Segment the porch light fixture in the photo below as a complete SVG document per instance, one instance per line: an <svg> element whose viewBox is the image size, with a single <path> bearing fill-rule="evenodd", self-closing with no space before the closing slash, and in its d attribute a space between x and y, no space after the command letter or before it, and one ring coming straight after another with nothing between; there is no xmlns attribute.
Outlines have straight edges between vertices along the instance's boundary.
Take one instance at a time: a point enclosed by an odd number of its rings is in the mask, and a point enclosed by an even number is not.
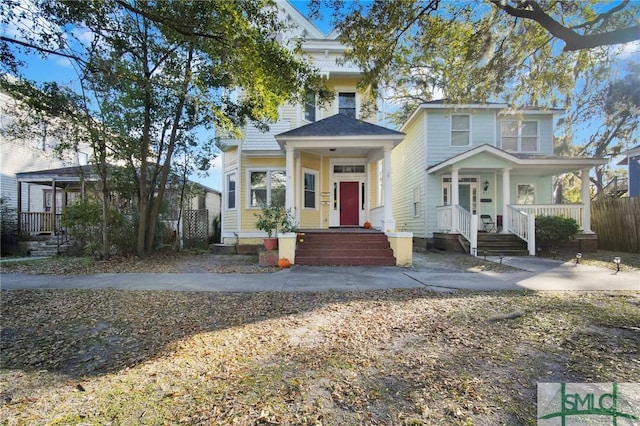
<svg viewBox="0 0 640 426"><path fill-rule="evenodd" d="M487 180L485 180L483 184L483 190L484 192L488 192L489 186L489 181Z"/></svg>
<svg viewBox="0 0 640 426"><path fill-rule="evenodd" d="M576 255L576 265L580 263L580 259L582 258L582 253L580 252L579 251Z"/></svg>
<svg viewBox="0 0 640 426"><path fill-rule="evenodd" d="M616 273L617 274L620 270L621 257L617 256L613 258L613 262L615 263L617 268Z"/></svg>

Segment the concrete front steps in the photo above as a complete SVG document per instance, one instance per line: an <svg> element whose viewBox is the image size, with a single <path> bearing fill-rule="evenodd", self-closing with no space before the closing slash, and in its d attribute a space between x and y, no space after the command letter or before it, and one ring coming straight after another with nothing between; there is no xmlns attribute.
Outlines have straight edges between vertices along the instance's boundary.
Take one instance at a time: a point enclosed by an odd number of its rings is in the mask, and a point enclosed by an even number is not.
<svg viewBox="0 0 640 426"><path fill-rule="evenodd" d="M47 236L46 239L42 237L34 241L24 241L18 242L22 252L34 257L51 257L66 253L74 246L74 242L70 240L63 244L58 245L55 235L54 237Z"/></svg>
<svg viewBox="0 0 640 426"><path fill-rule="evenodd" d="M350 229L345 231L337 230L304 231L303 242L298 242L296 249L295 265L324 266L396 266L396 261L386 235L379 231Z"/></svg>

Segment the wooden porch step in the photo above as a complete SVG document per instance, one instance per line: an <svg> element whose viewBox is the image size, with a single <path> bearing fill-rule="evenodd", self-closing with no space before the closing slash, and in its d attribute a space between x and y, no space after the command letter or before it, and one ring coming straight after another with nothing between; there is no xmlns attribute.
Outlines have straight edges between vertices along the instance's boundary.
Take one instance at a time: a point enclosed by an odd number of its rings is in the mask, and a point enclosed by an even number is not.
<svg viewBox="0 0 640 426"><path fill-rule="evenodd" d="M528 256L528 252L527 243L515 235L511 234L487 233L478 233L478 256L484 256L485 250L487 256L497 256L501 255L508 256Z"/></svg>
<svg viewBox="0 0 640 426"><path fill-rule="evenodd" d="M395 266L396 261L386 235L378 231L365 230L361 231L350 229L343 231L331 231L327 230L317 231L305 231L302 243L297 243L295 263L299 265L327 266L331 265L350 266L376 265L381 266Z"/></svg>

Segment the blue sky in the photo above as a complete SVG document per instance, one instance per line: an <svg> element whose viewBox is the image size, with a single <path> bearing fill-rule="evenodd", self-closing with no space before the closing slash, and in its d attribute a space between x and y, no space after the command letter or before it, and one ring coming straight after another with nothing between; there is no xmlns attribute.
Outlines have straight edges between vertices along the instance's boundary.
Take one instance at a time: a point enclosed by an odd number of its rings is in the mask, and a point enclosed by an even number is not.
<svg viewBox="0 0 640 426"><path fill-rule="evenodd" d="M37 55L31 55L23 58L28 65L24 71L27 78L38 82L51 81L55 81L73 88L78 89L78 78L75 70L71 67L71 63L67 59L60 57L52 57L43 58ZM207 177L197 176L193 176L192 179L214 189L220 190L222 187L222 176L221 159L219 156L215 162ZM330 23L330 17L327 11L321 19L312 22L323 32L328 34L331 30ZM635 56L640 57L640 43L628 43L624 50L623 56ZM308 0L290 0L289 2L305 16L308 14ZM0 34L12 36L12 29L4 26L0 30ZM74 34L81 39L84 36L80 31ZM203 133L203 139L211 136Z"/></svg>

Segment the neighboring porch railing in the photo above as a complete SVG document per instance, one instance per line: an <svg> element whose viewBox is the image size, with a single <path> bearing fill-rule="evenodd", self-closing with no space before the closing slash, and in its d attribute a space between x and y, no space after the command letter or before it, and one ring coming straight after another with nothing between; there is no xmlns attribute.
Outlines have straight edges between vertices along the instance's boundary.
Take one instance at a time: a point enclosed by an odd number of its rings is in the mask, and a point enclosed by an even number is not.
<svg viewBox="0 0 640 426"><path fill-rule="evenodd" d="M584 229L582 221L584 205L580 204L559 204L555 205L513 205L512 207L533 216L561 216L574 219L578 224L580 229Z"/></svg>
<svg viewBox="0 0 640 426"><path fill-rule="evenodd" d="M49 212L20 212L20 235L29 235L45 233L55 234L62 228L61 223L62 214L56 214Z"/></svg>
<svg viewBox="0 0 640 426"><path fill-rule="evenodd" d="M507 226L508 231L514 234L526 242L527 244L529 255L535 255L535 214L526 212L514 206L508 205L509 213L509 222Z"/></svg>
<svg viewBox="0 0 640 426"><path fill-rule="evenodd" d="M437 229L445 231L452 231L452 205L444 205L436 207L437 215Z"/></svg>
<svg viewBox="0 0 640 426"><path fill-rule="evenodd" d="M478 224L477 215L474 215L459 205L455 205L455 214L457 217L457 224L461 235L470 242L470 254L477 257L477 242Z"/></svg>
<svg viewBox="0 0 640 426"><path fill-rule="evenodd" d="M373 228L381 230L383 225L384 213L384 206L379 206L370 210L370 222Z"/></svg>

